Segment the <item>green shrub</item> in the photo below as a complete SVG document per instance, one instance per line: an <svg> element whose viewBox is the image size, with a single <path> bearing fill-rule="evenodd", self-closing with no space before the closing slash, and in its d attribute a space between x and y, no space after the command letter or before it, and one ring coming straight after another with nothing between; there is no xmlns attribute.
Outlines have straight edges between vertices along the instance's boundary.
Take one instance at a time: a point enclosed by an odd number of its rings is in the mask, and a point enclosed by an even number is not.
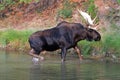
<svg viewBox="0 0 120 80"><path fill-rule="evenodd" d="M102 47L102 42L101 41L95 42L97 41L90 41L92 42L84 40L82 42L81 40L78 44L81 50L81 53L86 56L87 56L93 53L94 51L98 54L102 52L102 50L100 50Z"/></svg>
<svg viewBox="0 0 120 80"><path fill-rule="evenodd" d="M113 24L112 24L104 34L103 39L103 43L104 49L102 49L106 52L107 51L114 53L119 53L120 51L120 35L119 37L120 33L120 28L117 26Z"/></svg>
<svg viewBox="0 0 120 80"><path fill-rule="evenodd" d="M94 0L89 0L88 12L91 16L93 18L96 16L97 10L94 3Z"/></svg>
<svg viewBox="0 0 120 80"><path fill-rule="evenodd" d="M90 53L91 47L90 42L85 41L81 41L77 44L79 45L81 49L81 53L85 55L89 55Z"/></svg>
<svg viewBox="0 0 120 80"><path fill-rule="evenodd" d="M65 8L61 10L58 12L58 15L64 18L68 18L72 17L72 9Z"/></svg>

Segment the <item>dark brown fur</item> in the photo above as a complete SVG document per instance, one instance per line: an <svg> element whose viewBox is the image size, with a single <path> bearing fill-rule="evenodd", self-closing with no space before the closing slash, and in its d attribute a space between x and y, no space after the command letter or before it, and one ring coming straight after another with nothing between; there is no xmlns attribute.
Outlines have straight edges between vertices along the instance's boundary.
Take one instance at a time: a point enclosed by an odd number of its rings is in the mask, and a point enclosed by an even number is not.
<svg viewBox="0 0 120 80"><path fill-rule="evenodd" d="M61 49L61 57L63 62L65 59L66 53L69 48L73 48L77 50L75 51L78 51L80 59L81 58L80 53L78 50L77 43L78 41L85 40L85 39L89 41L95 40L96 41L100 41L101 37L99 33L95 30L88 28L83 27L83 25L79 23L69 23L64 21L60 23L55 27L50 29L47 29L42 31L38 31L32 34L29 38L29 42L30 46L32 49L33 50L32 55L35 54L35 55L39 55L41 51L53 51L59 49Z"/></svg>

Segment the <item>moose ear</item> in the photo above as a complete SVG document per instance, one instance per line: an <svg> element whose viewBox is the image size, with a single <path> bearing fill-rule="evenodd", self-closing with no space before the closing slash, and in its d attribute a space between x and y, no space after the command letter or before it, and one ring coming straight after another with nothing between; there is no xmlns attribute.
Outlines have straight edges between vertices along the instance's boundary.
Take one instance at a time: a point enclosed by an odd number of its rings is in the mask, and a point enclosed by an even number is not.
<svg viewBox="0 0 120 80"><path fill-rule="evenodd" d="M87 28L88 32L91 33L93 32L93 29Z"/></svg>

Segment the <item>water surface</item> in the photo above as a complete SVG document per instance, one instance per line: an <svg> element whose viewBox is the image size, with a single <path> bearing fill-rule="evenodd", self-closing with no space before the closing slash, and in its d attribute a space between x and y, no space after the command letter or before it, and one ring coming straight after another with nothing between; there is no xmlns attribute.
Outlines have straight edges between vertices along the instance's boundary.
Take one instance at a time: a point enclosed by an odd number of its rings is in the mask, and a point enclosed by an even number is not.
<svg viewBox="0 0 120 80"><path fill-rule="evenodd" d="M79 61L77 56L75 55L67 55L67 60L65 63L61 63L60 57L59 54L54 55L52 54L48 55L47 53L45 56L45 60L36 64L32 64L34 63L30 60L32 59L31 56L27 55L27 53L9 52L4 51L0 51L0 80L120 80L120 64L118 63L114 63L110 62L108 63L99 61L89 60L84 60L81 62Z"/></svg>

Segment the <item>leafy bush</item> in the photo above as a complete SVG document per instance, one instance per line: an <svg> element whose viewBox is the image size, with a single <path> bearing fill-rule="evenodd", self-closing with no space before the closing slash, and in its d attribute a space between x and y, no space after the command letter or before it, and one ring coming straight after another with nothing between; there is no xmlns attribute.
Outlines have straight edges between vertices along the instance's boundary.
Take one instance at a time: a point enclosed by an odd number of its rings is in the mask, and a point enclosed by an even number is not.
<svg viewBox="0 0 120 80"><path fill-rule="evenodd" d="M64 18L68 18L72 17L72 9L69 9L65 8L63 9L58 12L58 15Z"/></svg>
<svg viewBox="0 0 120 80"><path fill-rule="evenodd" d="M119 37L120 33L120 27L119 27L114 24L112 24L109 28L104 34L103 39L103 48L104 46L103 50L106 52L107 51L114 53L119 53L120 51L120 47L119 49L120 45L120 35Z"/></svg>

